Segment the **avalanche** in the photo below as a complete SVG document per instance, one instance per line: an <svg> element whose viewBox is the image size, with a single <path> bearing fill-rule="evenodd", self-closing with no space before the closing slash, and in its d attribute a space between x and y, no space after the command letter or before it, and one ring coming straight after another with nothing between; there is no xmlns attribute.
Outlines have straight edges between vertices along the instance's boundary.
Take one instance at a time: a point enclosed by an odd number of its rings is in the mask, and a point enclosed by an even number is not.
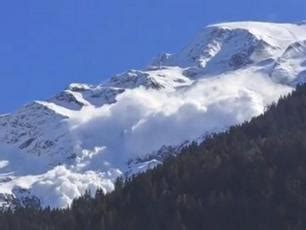
<svg viewBox="0 0 306 230"><path fill-rule="evenodd" d="M113 77L100 85L72 84L65 90L47 101L37 101L20 109L16 113L0 116L0 193L19 199L26 196L39 198L42 206L49 206L53 208L64 208L71 204L72 200L90 189L93 195L97 188L102 188L106 193L114 190L114 182L117 177L144 171L161 163L159 158L154 159L154 154L164 146L177 146L189 140L194 140L206 134L223 131L232 125L238 124L261 114L269 104L292 91L296 85L304 81L306 57L306 26L294 24L279 24L255 22L238 22L213 25L207 27L187 46L180 52L173 55L165 54L160 56L145 70L131 70ZM1 203L6 204L10 201L4 199ZM150 154L152 159L145 158Z"/></svg>

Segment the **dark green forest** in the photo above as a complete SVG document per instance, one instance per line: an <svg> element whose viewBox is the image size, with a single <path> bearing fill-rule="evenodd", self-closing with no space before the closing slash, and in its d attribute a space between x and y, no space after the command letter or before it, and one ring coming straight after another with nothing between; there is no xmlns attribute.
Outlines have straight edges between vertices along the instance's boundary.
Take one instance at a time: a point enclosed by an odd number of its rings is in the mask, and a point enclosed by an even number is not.
<svg viewBox="0 0 306 230"><path fill-rule="evenodd" d="M280 99L278 103L270 106L264 114L244 124L230 128L227 132L210 136L200 145L194 143L183 149L181 154L176 157L169 157L163 165L126 181L119 179L116 183L115 192L105 195L102 191L98 191L95 198L91 198L88 194L74 201L71 207L65 210L36 209L28 207L0 213L0 230L30 230L34 229L55 230L96 230L209 230L306 230L306 85L297 86L297 90L287 97Z"/></svg>

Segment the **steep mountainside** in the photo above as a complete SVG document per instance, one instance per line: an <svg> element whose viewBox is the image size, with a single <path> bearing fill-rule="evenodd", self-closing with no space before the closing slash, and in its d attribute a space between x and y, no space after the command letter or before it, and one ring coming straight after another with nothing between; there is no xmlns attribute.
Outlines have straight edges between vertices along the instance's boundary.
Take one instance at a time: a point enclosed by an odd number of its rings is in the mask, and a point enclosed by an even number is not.
<svg viewBox="0 0 306 230"><path fill-rule="evenodd" d="M131 70L113 77L109 80L97 86L85 84L72 84L65 90L49 100L43 101L36 101L12 114L0 116L0 191L4 206L14 198L34 197L39 199L43 206L65 207L87 190L94 192L101 187L106 193L114 190L114 182L117 177L144 171L161 163L163 156L173 152L187 141L204 139L207 134L226 130L229 126L237 124L263 113L268 105L292 91L296 85L305 81L306 24L279 24L255 22L239 22L213 25L207 27L187 46L176 55L162 54L145 70Z"/></svg>
<svg viewBox="0 0 306 230"><path fill-rule="evenodd" d="M301 230L306 229L306 131L306 84L300 86L289 96L270 106L264 114L238 126L232 127L227 131L222 133L211 135L200 144L194 143L182 149L181 153L175 157L168 157L163 164L140 175L135 176L126 181L119 179L113 192L105 194L99 189L93 199L88 193L74 201L69 209L57 210L28 208L18 208L14 211L0 212L0 225L3 230L43 229L70 230L122 230L187 230L209 229L214 230L286 230L290 229Z"/></svg>

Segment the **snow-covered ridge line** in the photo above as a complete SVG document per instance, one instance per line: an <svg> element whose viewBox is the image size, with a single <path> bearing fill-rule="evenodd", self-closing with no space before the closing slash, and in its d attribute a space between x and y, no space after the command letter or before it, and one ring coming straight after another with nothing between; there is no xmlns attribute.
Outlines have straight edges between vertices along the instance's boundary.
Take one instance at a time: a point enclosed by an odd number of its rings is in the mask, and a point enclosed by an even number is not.
<svg viewBox="0 0 306 230"><path fill-rule="evenodd" d="M186 47L176 54L166 54L159 56L146 70L131 70L115 76L102 84L96 85L73 83L63 91L46 101L37 101L20 109L16 113L0 116L0 193L9 200L13 197L17 198L32 197L38 198L42 206L67 207L73 199L79 196L88 189L94 193L96 189L101 187L106 192L112 191L115 179L119 176L142 172L161 163L164 156L179 150L182 143L194 140L203 135L222 131L231 126L245 121L264 112L266 106L292 91L296 85L306 80L306 25L252 22L237 22L211 25L202 30Z"/></svg>

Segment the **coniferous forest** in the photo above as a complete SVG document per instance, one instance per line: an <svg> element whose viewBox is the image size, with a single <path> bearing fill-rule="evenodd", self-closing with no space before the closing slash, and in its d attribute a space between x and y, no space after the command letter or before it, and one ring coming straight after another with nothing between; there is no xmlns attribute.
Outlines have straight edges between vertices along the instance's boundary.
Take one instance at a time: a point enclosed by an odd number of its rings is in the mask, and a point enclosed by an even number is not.
<svg viewBox="0 0 306 230"><path fill-rule="evenodd" d="M74 201L71 207L65 210L36 209L31 207L19 208L13 211L8 211L0 213L0 230L30 230L34 229L55 230L93 230L97 229L104 230L215 230L306 230L306 86L298 86L296 91L268 108L265 114L253 119L249 122L232 128L226 132L210 136L201 144L193 144L183 149L182 153L176 157L169 157L163 165L126 181L117 180L115 192L105 195L102 191L98 191L95 198L91 198L88 194Z"/></svg>

